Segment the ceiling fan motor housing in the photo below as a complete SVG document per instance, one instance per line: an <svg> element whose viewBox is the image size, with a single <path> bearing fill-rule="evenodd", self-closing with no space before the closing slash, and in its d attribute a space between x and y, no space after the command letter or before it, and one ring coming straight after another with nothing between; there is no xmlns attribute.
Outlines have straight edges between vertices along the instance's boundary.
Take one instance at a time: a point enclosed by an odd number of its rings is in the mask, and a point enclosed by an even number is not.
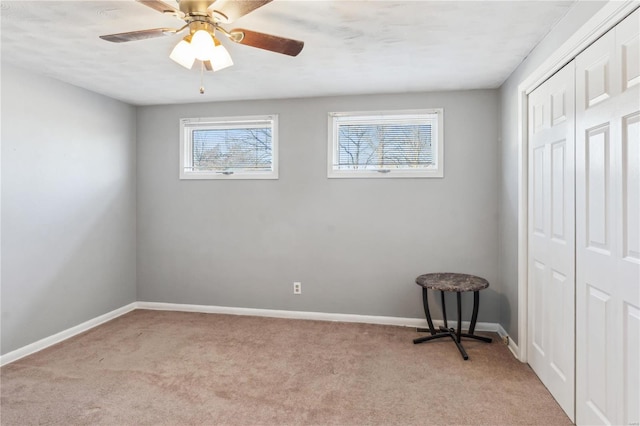
<svg viewBox="0 0 640 426"><path fill-rule="evenodd" d="M214 34L215 26L210 22L206 20L196 20L189 22L189 26L190 34L192 35L196 32L200 30L206 31L207 32L213 35Z"/></svg>
<svg viewBox="0 0 640 426"><path fill-rule="evenodd" d="M215 2L206 0L178 0L180 11L186 15L197 16L197 15L206 16L208 15L208 7Z"/></svg>

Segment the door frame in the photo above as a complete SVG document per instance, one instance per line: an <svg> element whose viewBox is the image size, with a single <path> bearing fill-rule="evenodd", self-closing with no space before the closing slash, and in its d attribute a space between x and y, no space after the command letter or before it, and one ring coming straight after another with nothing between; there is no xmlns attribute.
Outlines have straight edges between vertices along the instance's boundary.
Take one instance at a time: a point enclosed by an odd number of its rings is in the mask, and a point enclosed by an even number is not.
<svg viewBox="0 0 640 426"><path fill-rule="evenodd" d="M536 88L556 72L572 60L581 52L636 9L640 8L640 4L636 1L620 1L610 0L593 16L558 48L537 68L518 85L518 240L518 345L513 349L520 362L527 362L528 292L528 159L528 95Z"/></svg>

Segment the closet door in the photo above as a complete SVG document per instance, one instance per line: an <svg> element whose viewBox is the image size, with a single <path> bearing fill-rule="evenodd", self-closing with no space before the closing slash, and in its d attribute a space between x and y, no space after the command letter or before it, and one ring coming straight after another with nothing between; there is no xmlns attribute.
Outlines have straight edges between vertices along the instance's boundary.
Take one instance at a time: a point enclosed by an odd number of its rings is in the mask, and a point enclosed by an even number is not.
<svg viewBox="0 0 640 426"><path fill-rule="evenodd" d="M640 139L640 12L636 12L606 34L576 58L576 338L576 412L578 424L638 424L640 420Z"/></svg>
<svg viewBox="0 0 640 426"><path fill-rule="evenodd" d="M529 183L528 316L528 360L530 365L570 418L574 420L574 365L575 274L574 139L575 123L574 64L572 61L530 94L528 99L529 135Z"/></svg>

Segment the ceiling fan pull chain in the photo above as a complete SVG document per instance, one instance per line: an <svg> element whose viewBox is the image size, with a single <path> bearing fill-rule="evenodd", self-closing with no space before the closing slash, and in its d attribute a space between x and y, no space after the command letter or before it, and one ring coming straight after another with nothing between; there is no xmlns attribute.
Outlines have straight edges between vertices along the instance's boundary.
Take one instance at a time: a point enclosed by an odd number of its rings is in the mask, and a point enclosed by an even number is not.
<svg viewBox="0 0 640 426"><path fill-rule="evenodd" d="M200 94L204 94L205 92L205 90L203 82L204 69L205 67L204 62L201 62L201 82L199 92L200 90Z"/></svg>

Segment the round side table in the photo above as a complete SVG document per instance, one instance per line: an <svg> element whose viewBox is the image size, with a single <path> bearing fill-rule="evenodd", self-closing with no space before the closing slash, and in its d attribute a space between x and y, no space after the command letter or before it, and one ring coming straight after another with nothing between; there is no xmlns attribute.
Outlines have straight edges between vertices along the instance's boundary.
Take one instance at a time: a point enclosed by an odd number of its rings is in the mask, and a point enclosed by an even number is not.
<svg viewBox="0 0 640 426"><path fill-rule="evenodd" d="M432 340L450 336L458 348L464 360L468 360L468 356L464 348L461 343L461 337L470 338L483 341L488 343L493 342L491 338L480 336L474 334L477 319L479 303L479 291L489 287L489 283L486 279L472 275L456 273L431 273L418 276L416 279L416 284L422 287L422 293L424 310L429 329L430 335L425 337L414 339L412 343L416 344ZM428 289L440 291L444 326L435 329L430 313L428 301ZM470 326L467 333L462 333L461 322L462 324L461 311L461 292L474 291L474 300L473 311ZM448 327L446 315L445 298L445 292L455 292L457 297L457 330Z"/></svg>

